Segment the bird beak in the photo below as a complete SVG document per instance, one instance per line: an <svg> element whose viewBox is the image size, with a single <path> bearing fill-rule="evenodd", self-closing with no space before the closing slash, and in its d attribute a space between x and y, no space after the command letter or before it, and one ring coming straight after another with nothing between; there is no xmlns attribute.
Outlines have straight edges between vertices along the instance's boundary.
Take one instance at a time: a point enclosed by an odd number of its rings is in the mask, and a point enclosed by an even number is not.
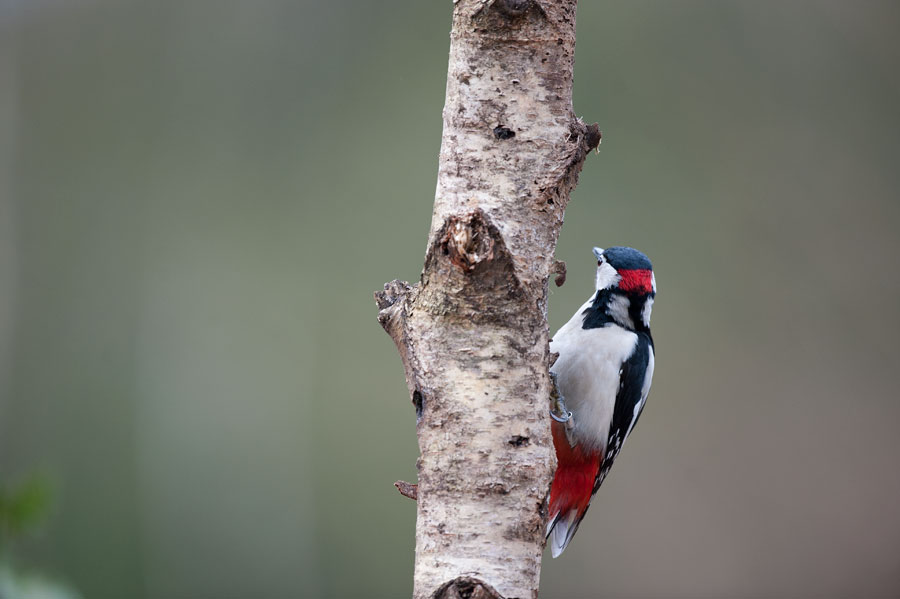
<svg viewBox="0 0 900 599"><path fill-rule="evenodd" d="M598 260L602 259L603 255L604 249L597 247L593 247L593 252L595 256Z"/></svg>

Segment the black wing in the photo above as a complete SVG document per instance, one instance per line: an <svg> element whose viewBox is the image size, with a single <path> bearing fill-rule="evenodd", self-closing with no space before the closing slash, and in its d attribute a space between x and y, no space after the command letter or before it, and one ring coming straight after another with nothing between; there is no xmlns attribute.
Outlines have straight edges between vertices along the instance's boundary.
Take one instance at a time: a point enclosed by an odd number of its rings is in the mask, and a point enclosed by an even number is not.
<svg viewBox="0 0 900 599"><path fill-rule="evenodd" d="M641 331L637 333L638 338L634 352L624 363L620 372L620 383L615 402L604 459L594 484L595 493L602 483L619 453L627 436L637 421L643 408L645 382L651 357L654 350L652 338L648 332Z"/></svg>

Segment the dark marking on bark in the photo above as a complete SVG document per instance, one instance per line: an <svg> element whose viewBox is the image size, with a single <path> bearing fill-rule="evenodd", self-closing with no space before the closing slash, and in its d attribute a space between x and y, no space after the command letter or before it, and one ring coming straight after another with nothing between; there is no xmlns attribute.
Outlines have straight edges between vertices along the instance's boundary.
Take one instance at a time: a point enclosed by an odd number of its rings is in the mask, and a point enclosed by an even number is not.
<svg viewBox="0 0 900 599"><path fill-rule="evenodd" d="M493 129L493 133L496 138L500 140L506 140L515 137L515 132L510 129L502 126L498 126Z"/></svg>
<svg viewBox="0 0 900 599"><path fill-rule="evenodd" d="M418 389L413 392L412 399L413 404L415 408L417 421L421 419L423 415L424 411L424 395Z"/></svg>
<svg viewBox="0 0 900 599"><path fill-rule="evenodd" d="M510 492L510 488L502 482L493 481L493 482L488 483L476 486L477 491L483 496L494 495L508 495Z"/></svg>
<svg viewBox="0 0 900 599"><path fill-rule="evenodd" d="M505 340L509 345L512 348L518 353L523 355L528 352L531 348L521 337L514 335L505 335Z"/></svg>
<svg viewBox="0 0 900 599"><path fill-rule="evenodd" d="M534 517L518 522L504 530L503 537L508 540L523 541L528 541L536 535L543 536L541 533L545 526L545 522L543 516L537 511Z"/></svg>
<svg viewBox="0 0 900 599"><path fill-rule="evenodd" d="M432 596L432 599L505 599L492 586L485 582L473 577L462 576L446 582L436 589Z"/></svg>

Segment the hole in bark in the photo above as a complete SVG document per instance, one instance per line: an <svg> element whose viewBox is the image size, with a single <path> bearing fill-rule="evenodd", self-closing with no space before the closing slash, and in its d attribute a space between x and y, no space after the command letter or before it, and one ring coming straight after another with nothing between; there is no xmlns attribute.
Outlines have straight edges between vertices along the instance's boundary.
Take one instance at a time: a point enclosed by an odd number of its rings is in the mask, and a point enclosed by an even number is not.
<svg viewBox="0 0 900 599"><path fill-rule="evenodd" d="M502 126L498 126L493 129L494 136L498 139L503 140L509 139L515 137L515 132L510 129Z"/></svg>
<svg viewBox="0 0 900 599"><path fill-rule="evenodd" d="M424 396L419 390L415 390L413 394L412 400L414 404L417 419L421 418L423 414L424 404Z"/></svg>
<svg viewBox="0 0 900 599"><path fill-rule="evenodd" d="M518 447L526 446L530 444L530 438L525 436L519 435L515 435L507 442L511 445Z"/></svg>

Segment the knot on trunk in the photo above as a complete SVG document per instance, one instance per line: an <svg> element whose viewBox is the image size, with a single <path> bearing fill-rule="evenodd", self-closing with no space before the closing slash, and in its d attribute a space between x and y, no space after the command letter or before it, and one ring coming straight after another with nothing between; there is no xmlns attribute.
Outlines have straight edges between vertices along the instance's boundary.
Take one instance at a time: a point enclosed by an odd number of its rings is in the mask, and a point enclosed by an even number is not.
<svg viewBox="0 0 900 599"><path fill-rule="evenodd" d="M499 230L484 211L478 209L471 212L447 217L429 249L423 274L417 305L434 314L452 315L474 321L509 319L510 315L520 313L525 307L520 300L524 292L516 271L512 256Z"/></svg>
<svg viewBox="0 0 900 599"><path fill-rule="evenodd" d="M470 577L459 577L441 585L432 596L432 599L505 599L492 586L476 578Z"/></svg>
<svg viewBox="0 0 900 599"><path fill-rule="evenodd" d="M477 9L473 16L488 28L495 29L499 28L520 27L528 21L537 21L536 26L546 18L546 13L539 0L492 0Z"/></svg>
<svg viewBox="0 0 900 599"><path fill-rule="evenodd" d="M493 251L494 243L483 214L480 210L461 217L451 216L447 221L444 234L440 241L441 252L449 257L451 263L458 267L464 272L472 272L480 262L493 259Z"/></svg>

